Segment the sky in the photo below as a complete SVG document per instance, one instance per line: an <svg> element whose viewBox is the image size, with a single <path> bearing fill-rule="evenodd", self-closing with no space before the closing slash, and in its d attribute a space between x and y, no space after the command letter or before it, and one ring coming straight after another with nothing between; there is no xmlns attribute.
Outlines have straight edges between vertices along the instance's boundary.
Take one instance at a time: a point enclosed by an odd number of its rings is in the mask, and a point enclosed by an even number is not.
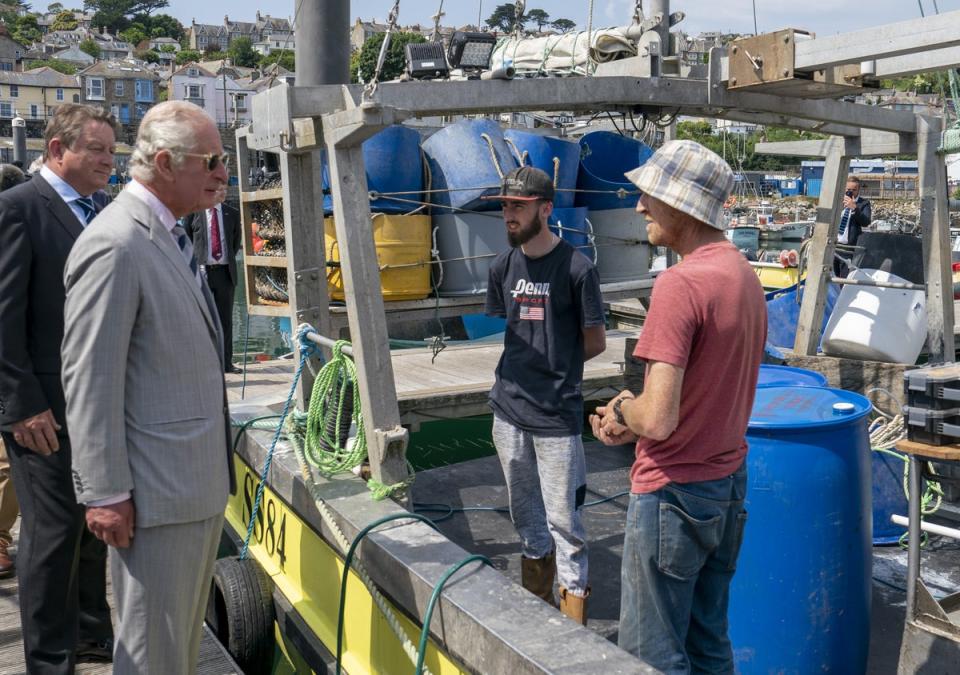
<svg viewBox="0 0 960 675"><path fill-rule="evenodd" d="M788 27L808 30L822 36L831 35L920 17L920 6L912 0L804 0L797 2L782 0L673 0L670 4L672 12L683 11L687 18L676 27L694 35L703 31L753 33L753 6L755 2L757 27L761 33ZM222 23L225 14L236 20L253 20L256 11L278 17L292 17L297 0L266 2L262 0L209 0L197 5L195 0L169 0L168 12L188 26L193 18L200 23ZM444 25L462 25L476 22L479 13L484 20L502 0L443 0ZM565 18L575 21L582 30L587 26L588 0L527 0L527 9L543 9L552 19ZM635 0L594 0L594 27L605 27L629 24ZM401 0L399 18L401 24L430 24L441 0ZM356 18L385 20L393 4L393 0L351 0L351 22ZM935 5L943 12L960 10L960 0L920 0L926 14L935 14ZM644 0L643 7L649 7L649 0Z"/></svg>

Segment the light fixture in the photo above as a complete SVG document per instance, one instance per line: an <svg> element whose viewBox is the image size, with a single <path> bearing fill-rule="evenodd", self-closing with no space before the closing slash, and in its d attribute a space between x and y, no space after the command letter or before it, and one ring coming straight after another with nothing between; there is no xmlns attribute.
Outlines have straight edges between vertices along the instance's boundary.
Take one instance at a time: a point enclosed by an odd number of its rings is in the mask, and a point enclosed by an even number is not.
<svg viewBox="0 0 960 675"><path fill-rule="evenodd" d="M447 76L449 69L444 55L442 43L436 42L428 42L426 43L409 43L405 45L405 52L407 72L412 79L433 79Z"/></svg>
<svg viewBox="0 0 960 675"><path fill-rule="evenodd" d="M492 34L480 32L470 32L456 31L451 38L448 51L448 60L451 68L459 68L465 72L477 72L489 69L492 55L498 39Z"/></svg>

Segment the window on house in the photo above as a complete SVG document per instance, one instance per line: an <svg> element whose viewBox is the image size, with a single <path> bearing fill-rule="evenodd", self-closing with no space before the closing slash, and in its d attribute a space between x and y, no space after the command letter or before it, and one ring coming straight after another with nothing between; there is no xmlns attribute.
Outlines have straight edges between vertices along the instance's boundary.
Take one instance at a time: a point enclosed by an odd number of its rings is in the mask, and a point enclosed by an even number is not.
<svg viewBox="0 0 960 675"><path fill-rule="evenodd" d="M0 62L0 71L7 71L12 72L14 69L14 64L9 62Z"/></svg>
<svg viewBox="0 0 960 675"><path fill-rule="evenodd" d="M93 77L87 79L86 88L86 98L92 100L104 100L104 78L91 78Z"/></svg>
<svg viewBox="0 0 960 675"><path fill-rule="evenodd" d="M56 88L56 100L59 101L63 101L64 99L64 91L62 88L58 88L57 90Z"/></svg>
<svg viewBox="0 0 960 675"><path fill-rule="evenodd" d="M202 87L199 85L187 85L187 99L200 99L202 96Z"/></svg>
<svg viewBox="0 0 960 675"><path fill-rule="evenodd" d="M80 103L80 95L78 94L73 94L72 98L72 102L75 103Z"/></svg>
<svg viewBox="0 0 960 675"><path fill-rule="evenodd" d="M0 102L0 118L12 118L13 116L12 103L8 102Z"/></svg>
<svg viewBox="0 0 960 675"><path fill-rule="evenodd" d="M11 98L14 98L19 96L19 89L18 85L12 84L10 86L10 94Z"/></svg>
<svg viewBox="0 0 960 675"><path fill-rule="evenodd" d="M124 96L124 80L115 80L115 96Z"/></svg>
<svg viewBox="0 0 960 675"><path fill-rule="evenodd" d="M38 105L36 104L31 104L30 107L30 115L31 119L37 119L39 114Z"/></svg>
<svg viewBox="0 0 960 675"><path fill-rule="evenodd" d="M194 68L189 68L188 71L188 76L191 77L198 77L199 73L198 69Z"/></svg>
<svg viewBox="0 0 960 675"><path fill-rule="evenodd" d="M153 92L152 81L148 80L136 80L135 85L137 101L153 102Z"/></svg>

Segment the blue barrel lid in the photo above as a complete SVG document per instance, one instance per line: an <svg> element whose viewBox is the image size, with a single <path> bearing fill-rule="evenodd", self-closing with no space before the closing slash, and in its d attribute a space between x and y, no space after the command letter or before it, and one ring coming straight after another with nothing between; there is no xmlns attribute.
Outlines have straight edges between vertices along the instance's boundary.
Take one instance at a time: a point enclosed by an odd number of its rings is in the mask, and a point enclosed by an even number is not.
<svg viewBox="0 0 960 675"><path fill-rule="evenodd" d="M825 387L828 383L826 376L815 371L796 367L770 364L762 364L759 369L757 387L784 386L818 386Z"/></svg>
<svg viewBox="0 0 960 675"><path fill-rule="evenodd" d="M753 407L748 425L750 429L774 429L822 427L848 424L869 414L872 407L870 401L863 396L854 392L823 387L799 386L771 386L757 389Z"/></svg>

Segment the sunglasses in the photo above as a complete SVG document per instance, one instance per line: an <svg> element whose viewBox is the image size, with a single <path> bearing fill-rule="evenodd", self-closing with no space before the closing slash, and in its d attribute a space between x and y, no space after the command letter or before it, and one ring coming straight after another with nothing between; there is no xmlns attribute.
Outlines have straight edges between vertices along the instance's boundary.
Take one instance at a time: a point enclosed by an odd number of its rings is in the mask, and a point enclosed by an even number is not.
<svg viewBox="0 0 960 675"><path fill-rule="evenodd" d="M193 157L202 157L205 161L206 166L208 173L216 170L219 165L222 165L226 171L229 167L230 156L226 153L222 154L210 153L205 154L193 153L182 153L183 155Z"/></svg>

